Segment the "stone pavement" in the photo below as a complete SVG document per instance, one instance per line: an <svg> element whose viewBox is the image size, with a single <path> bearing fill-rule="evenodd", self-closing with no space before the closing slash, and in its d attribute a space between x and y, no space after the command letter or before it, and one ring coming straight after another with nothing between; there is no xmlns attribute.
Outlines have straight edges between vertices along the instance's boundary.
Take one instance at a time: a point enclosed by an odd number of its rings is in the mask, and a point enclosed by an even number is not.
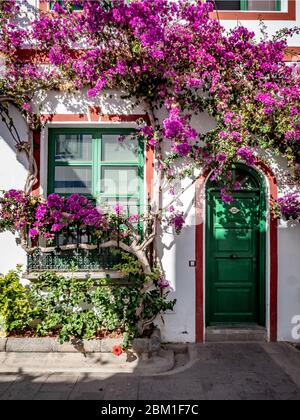
<svg viewBox="0 0 300 420"><path fill-rule="evenodd" d="M68 400L165 400L269 400L300 400L300 352L288 344L256 343L211 343L194 347L194 360L185 368L180 368L176 371L154 376L143 376L133 373L81 373L71 372L53 373L33 372L5 373L5 365L1 364L0 383L0 400ZM28 356L21 353L19 357ZM35 357L31 354L27 357Z"/></svg>

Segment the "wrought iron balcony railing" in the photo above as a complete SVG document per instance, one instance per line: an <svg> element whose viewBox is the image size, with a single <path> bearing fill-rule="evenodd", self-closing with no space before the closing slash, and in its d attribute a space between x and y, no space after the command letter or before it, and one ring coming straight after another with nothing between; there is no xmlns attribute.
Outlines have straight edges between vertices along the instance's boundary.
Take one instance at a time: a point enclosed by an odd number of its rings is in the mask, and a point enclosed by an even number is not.
<svg viewBox="0 0 300 420"><path fill-rule="evenodd" d="M78 271L94 271L113 270L115 266L121 262L121 255L117 252L115 247L103 247L103 245L112 239L117 241L120 240L120 234L115 232L113 238L109 234L105 234L100 237L95 234L95 230L88 227L84 229L79 227L70 229L69 228L56 233L53 240L50 242L43 238L39 238L35 240L29 240L32 250L27 256L27 273L47 271L69 271L75 269Z"/></svg>

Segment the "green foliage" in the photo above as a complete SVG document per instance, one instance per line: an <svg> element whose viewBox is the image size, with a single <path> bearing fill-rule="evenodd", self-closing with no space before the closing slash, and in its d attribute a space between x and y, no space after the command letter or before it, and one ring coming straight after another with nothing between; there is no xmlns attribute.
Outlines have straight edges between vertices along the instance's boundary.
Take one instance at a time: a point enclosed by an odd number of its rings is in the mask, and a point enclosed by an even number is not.
<svg viewBox="0 0 300 420"><path fill-rule="evenodd" d="M93 280L89 278L81 281L51 273L42 273L31 289L31 299L36 309L39 320L36 333L41 336L45 336L54 331L58 332L60 342L68 341L72 338L90 339L96 336L99 330L105 330L109 332L122 331L126 347L132 339L138 335L137 323L141 320L146 321L167 310L172 310L176 301L167 302L166 295L153 281L156 274L146 276L141 270L139 264L134 257L122 253L124 263L117 267L126 275L122 280L113 280L109 279ZM145 284L150 281L153 286L148 292L143 293ZM143 309L138 311L139 307Z"/></svg>
<svg viewBox="0 0 300 420"><path fill-rule="evenodd" d="M4 327L6 332L9 332L13 330L22 330L28 326L31 320L34 315L34 311L30 303L28 289L21 284L20 277L21 267L17 267L18 269L10 271L6 276L0 276L0 316L4 319L5 323Z"/></svg>
<svg viewBox="0 0 300 420"><path fill-rule="evenodd" d="M2 317L5 322L5 331L9 333L14 330L20 331L30 328L33 332L33 320L35 325L35 331L38 336L44 336L58 334L61 343L68 341L73 338L80 339L89 339L99 336L99 332L122 332L124 337L124 346L128 346L133 338L138 336L140 332L138 326L141 322L147 325L153 321L156 316L174 308L176 302L167 300L168 292L159 287L160 271L155 269L152 274L145 274L135 257L120 251L114 251L120 255L122 263L114 268L122 272L124 278L115 280L109 278L98 280L87 278L83 280L78 280L51 272L42 273L28 288L21 285L20 278L20 267L0 277L0 321Z"/></svg>

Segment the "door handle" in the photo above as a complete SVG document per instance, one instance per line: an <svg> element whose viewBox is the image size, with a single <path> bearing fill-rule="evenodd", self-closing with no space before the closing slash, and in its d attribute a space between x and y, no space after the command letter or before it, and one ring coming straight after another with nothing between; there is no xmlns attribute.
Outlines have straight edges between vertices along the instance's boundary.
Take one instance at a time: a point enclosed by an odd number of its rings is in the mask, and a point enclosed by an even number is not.
<svg viewBox="0 0 300 420"><path fill-rule="evenodd" d="M238 255L234 254L230 255L230 258L233 259L238 259L239 258Z"/></svg>

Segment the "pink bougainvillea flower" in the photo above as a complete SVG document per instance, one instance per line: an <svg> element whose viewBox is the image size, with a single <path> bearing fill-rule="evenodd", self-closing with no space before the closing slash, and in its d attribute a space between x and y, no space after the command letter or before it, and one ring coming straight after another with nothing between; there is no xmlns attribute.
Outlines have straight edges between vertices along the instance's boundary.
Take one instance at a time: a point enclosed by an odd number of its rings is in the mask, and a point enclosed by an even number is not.
<svg viewBox="0 0 300 420"><path fill-rule="evenodd" d="M170 282L163 276L161 276L158 280L158 285L162 290L166 289L170 287Z"/></svg>
<svg viewBox="0 0 300 420"><path fill-rule="evenodd" d="M117 215L121 215L122 214L124 210L124 206L120 204L118 204L114 206L113 209Z"/></svg>
<svg viewBox="0 0 300 420"><path fill-rule="evenodd" d="M234 198L225 190L227 189L223 189L222 188L221 193L222 201L223 199L224 203L229 204L233 202L234 200Z"/></svg>
<svg viewBox="0 0 300 420"><path fill-rule="evenodd" d="M39 231L36 229L33 228L29 230L29 234L31 238L35 238L39 235Z"/></svg>

